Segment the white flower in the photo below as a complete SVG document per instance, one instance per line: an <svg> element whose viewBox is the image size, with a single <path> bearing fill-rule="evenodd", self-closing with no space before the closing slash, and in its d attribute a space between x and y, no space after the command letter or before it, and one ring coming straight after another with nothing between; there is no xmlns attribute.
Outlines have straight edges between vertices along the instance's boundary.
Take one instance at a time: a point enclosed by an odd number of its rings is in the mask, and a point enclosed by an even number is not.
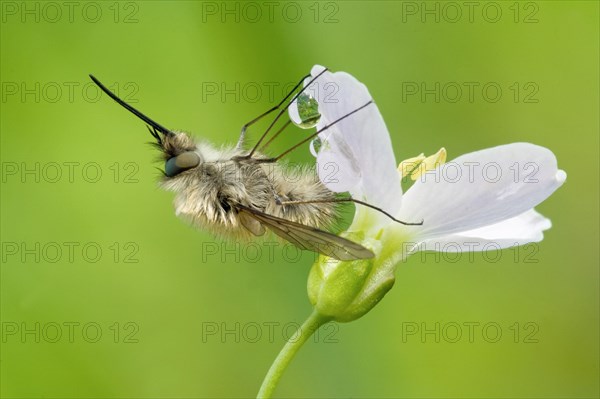
<svg viewBox="0 0 600 399"><path fill-rule="evenodd" d="M388 131L377 106L373 103L322 132L320 136L322 144L317 156L320 179L333 192L349 192L353 198L365 201L384 210L403 222L424 222L416 226L405 226L372 209L357 204L353 223L345 234L350 237L362 237L362 242L376 253L373 275L384 276L388 283L392 279L396 264L411 253L420 250L465 251L481 251L492 246L497 249L543 240L543 231L551 227L551 221L535 211L534 207L550 196L566 180L566 173L558 169L556 158L550 150L530 143L511 143L466 154L435 168L434 161L445 160L445 150L428 159L422 155L409 160L415 164L422 163L426 170L413 173L414 183L403 195L401 184L402 176L408 174L406 170L398 171ZM321 117L316 129L322 128L370 101L371 97L366 86L347 73L326 71L307 89L317 100ZM325 282L333 267L331 261L316 263L321 280L313 285L311 299L317 308ZM377 289L377 282L364 282L364 290ZM314 77L324 70L322 66L314 66L311 72ZM290 117L297 118L297 113L290 112Z"/></svg>

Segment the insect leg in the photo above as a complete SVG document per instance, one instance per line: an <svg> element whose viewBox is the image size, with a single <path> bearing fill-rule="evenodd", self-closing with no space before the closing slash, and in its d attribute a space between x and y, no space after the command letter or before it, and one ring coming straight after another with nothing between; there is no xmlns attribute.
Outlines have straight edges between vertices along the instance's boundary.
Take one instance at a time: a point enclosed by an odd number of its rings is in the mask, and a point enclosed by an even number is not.
<svg viewBox="0 0 600 399"><path fill-rule="evenodd" d="M241 149L243 146L246 130L252 125L257 122L264 117L277 110L292 94L304 81L306 78L310 77L310 74L303 77L286 96L280 103L265 112L247 123L243 125L237 145L237 149Z"/></svg>
<svg viewBox="0 0 600 399"><path fill-rule="evenodd" d="M259 162L269 163L276 162L286 155L302 145L310 141L316 137L321 133L346 118L350 116L364 108L373 103L373 101L371 100L366 103L358 108L341 117L320 129L314 133L310 135L276 157L272 158L255 159Z"/></svg>
<svg viewBox="0 0 600 399"><path fill-rule="evenodd" d="M273 140L281 134L292 122L293 121L289 120L268 140L260 149L259 152L263 152Z"/></svg>
<svg viewBox="0 0 600 399"><path fill-rule="evenodd" d="M279 205L292 205L303 204L326 203L331 203L352 202L368 207L377 211L385 215L392 220L398 223L411 226L416 225L423 225L423 220L420 222L405 222L397 219L387 212L380 208L363 201L352 198L338 198L334 199L314 200L290 201L282 201L276 198L276 203Z"/></svg>
<svg viewBox="0 0 600 399"><path fill-rule="evenodd" d="M267 129L261 136L250 152L244 158L251 158L254 153L276 123L283 114L289 107L292 102L308 87L318 78L328 70L326 67L325 69L313 78L297 93L294 96L277 115ZM279 109L291 94L303 83L306 78L311 77L308 75L302 78L302 79L294 88L279 104L249 123L250 124L254 123L257 120L268 114L273 111ZM245 131L244 126L242 129L242 135ZM244 139L241 136L240 139Z"/></svg>

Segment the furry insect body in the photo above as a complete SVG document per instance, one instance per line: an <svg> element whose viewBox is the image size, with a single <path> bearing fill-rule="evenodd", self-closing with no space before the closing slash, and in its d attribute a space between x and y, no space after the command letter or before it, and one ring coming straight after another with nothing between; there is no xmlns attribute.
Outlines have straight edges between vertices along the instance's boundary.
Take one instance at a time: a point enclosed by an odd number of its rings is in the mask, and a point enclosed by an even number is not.
<svg viewBox="0 0 600 399"><path fill-rule="evenodd" d="M348 260L372 258L374 253L361 245L323 230L331 225L336 218L335 205L338 201L333 193L320 182L314 170L307 168L293 169L280 162L281 157L311 139L311 135L276 158L268 158L257 151L258 146L287 107L280 111L275 120L250 151L243 149L246 128L280 107L287 99L291 93L276 106L243 126L238 144L234 147L216 148L205 142L196 142L188 133L172 131L159 124L119 98L90 74L91 79L109 96L126 109L147 123L151 134L156 140L155 146L161 151L165 164L164 176L160 184L163 188L176 192L174 203L177 215L190 221L195 225L220 236L237 239L263 235L267 228L275 234L301 248L321 253L340 260ZM343 119L367 106L370 102L339 119ZM289 121L267 142L264 147L287 126ZM292 91L300 86L302 79Z"/></svg>
<svg viewBox="0 0 600 399"><path fill-rule="evenodd" d="M216 148L205 142L196 142L186 133L176 131L174 136L166 136L158 145L163 151L166 160L190 151L195 152L201 160L198 166L182 172L172 177L164 176L160 184L163 188L176 193L174 202L176 214L204 230L225 238L246 239L264 234L265 230L259 222L251 220L239 212L241 206L254 209L273 216L316 228L329 228L336 218L335 203L294 204L284 205L277 202L287 201L331 200L336 196L322 184L313 169L307 167L291 168L283 162L273 163L256 162L254 158L244 158L247 150L231 147Z"/></svg>

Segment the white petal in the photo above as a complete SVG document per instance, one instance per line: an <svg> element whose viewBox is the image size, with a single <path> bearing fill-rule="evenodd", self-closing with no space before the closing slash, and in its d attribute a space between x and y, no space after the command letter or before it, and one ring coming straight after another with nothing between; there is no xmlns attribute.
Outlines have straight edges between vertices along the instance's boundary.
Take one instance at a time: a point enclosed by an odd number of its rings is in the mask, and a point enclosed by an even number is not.
<svg viewBox="0 0 600 399"><path fill-rule="evenodd" d="M427 240L418 244L417 247L420 250L426 250L444 252L452 252L487 251L511 247L539 241L543 239L543 232L551 227L551 221L540 214L533 209L531 209L515 217L488 226Z"/></svg>
<svg viewBox="0 0 600 399"><path fill-rule="evenodd" d="M527 143L513 143L463 155L437 169L422 176L405 194L402 208L399 217L405 221L416 221L423 220L423 225L409 228L410 233L425 240L484 227L512 218L534 207L543 201L562 185L566 178L566 172L557 169L557 162L553 153L546 148Z"/></svg>
<svg viewBox="0 0 600 399"><path fill-rule="evenodd" d="M322 145L317 157L320 179L330 189L335 192L350 192L353 198L364 200L393 214L399 211L402 193L399 176L389 134L379 110L375 104L371 104L337 123L320 134ZM316 129L320 129L366 104L371 98L366 86L345 72L332 73L327 71L306 89L318 100L321 117ZM314 77L324 69L320 66L314 66L311 72Z"/></svg>

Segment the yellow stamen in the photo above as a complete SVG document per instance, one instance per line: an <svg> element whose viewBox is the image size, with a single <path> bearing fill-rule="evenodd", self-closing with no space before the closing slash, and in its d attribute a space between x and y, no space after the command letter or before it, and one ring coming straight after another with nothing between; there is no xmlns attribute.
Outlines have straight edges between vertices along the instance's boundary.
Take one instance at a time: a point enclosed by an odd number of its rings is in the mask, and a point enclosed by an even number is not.
<svg viewBox="0 0 600 399"><path fill-rule="evenodd" d="M426 158L422 152L420 155L405 160L400 163L397 170L401 173L402 178L407 176L421 164Z"/></svg>
<svg viewBox="0 0 600 399"><path fill-rule="evenodd" d="M442 147L437 153L430 156L424 159L419 165L411 174L411 180L415 181L423 174L429 171L435 170L439 166L445 163L447 155L446 149Z"/></svg>

